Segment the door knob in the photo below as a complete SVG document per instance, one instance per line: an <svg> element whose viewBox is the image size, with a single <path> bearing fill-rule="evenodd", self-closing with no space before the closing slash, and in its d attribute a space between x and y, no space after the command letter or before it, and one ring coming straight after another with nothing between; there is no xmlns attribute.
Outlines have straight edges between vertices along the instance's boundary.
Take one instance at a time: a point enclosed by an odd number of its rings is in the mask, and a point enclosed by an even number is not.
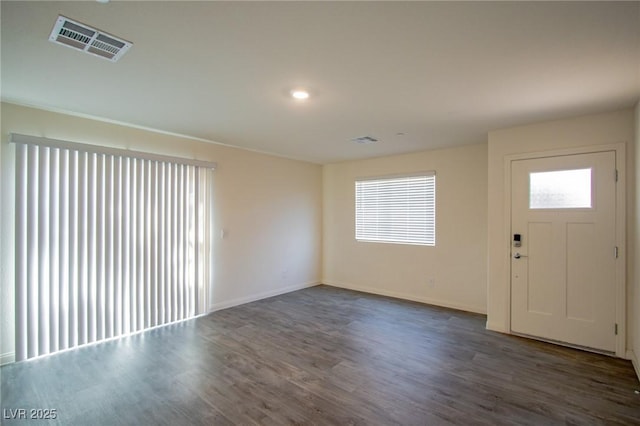
<svg viewBox="0 0 640 426"><path fill-rule="evenodd" d="M529 257L526 255L521 255L520 253L516 252L513 257L516 259L524 258L525 257Z"/></svg>

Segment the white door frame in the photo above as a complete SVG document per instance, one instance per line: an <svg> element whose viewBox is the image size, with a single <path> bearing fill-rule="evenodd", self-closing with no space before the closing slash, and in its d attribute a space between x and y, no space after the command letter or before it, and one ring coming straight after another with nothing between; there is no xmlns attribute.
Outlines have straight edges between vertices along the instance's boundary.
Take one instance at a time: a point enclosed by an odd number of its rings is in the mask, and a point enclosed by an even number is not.
<svg viewBox="0 0 640 426"><path fill-rule="evenodd" d="M507 306L506 330L512 335L511 326L511 205L512 201L511 192L512 161L520 160L611 151L616 152L616 168L618 175L618 181L616 187L616 215L615 220L616 244L619 249L619 256L616 265L616 309L615 316L618 332L616 336L615 355L621 358L626 358L626 214L626 147L624 143L615 143L617 144L598 145L547 151L508 155L504 157L504 172L505 192L504 207L505 221L503 230L505 261L508 261L509 281L506 287L505 302Z"/></svg>

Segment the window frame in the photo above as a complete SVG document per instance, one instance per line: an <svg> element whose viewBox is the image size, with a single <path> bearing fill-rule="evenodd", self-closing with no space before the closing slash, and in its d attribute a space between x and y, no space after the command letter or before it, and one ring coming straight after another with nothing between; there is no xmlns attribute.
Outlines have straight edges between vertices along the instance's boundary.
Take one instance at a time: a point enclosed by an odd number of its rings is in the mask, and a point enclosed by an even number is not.
<svg viewBox="0 0 640 426"><path fill-rule="evenodd" d="M433 170L421 172L378 176L356 177L354 183L354 211L355 241L360 242L436 247L437 185L436 172ZM392 204L387 198L386 203L370 199L367 201L376 203L370 212L363 212L363 184L375 182L379 185L402 185L403 181L410 183L411 178L424 178L424 188L416 191L415 187L423 184L417 182L413 183L414 188L403 192L392 194L396 196L407 197L407 195L420 196L419 201L423 206L415 205L415 198L413 209L414 214L403 218L396 216L399 208L406 214L407 203L412 202L405 199L399 203ZM375 214L377 223L368 225L363 222L363 216L367 214ZM416 226L421 219L415 212L424 207L424 225ZM380 211L387 215L387 219L380 221L379 217Z"/></svg>

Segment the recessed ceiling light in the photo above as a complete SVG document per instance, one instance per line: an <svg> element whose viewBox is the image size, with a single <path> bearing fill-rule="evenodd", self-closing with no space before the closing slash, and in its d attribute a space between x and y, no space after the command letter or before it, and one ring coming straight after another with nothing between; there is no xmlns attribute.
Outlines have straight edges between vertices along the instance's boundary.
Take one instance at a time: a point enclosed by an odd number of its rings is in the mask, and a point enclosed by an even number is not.
<svg viewBox="0 0 640 426"><path fill-rule="evenodd" d="M309 98L309 94L310 93L305 90L299 89L298 89L290 91L291 95L294 99L300 100L304 100Z"/></svg>

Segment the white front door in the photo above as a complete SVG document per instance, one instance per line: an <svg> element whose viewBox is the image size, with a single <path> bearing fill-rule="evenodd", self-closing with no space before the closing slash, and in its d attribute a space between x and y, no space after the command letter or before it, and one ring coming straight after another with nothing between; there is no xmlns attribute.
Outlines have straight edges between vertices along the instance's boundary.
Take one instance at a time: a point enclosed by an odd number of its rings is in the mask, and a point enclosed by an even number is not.
<svg viewBox="0 0 640 426"><path fill-rule="evenodd" d="M615 351L616 279L616 190L615 151L602 152L512 161L512 186L511 227L512 237L511 260L511 328L513 332L611 352Z"/></svg>

